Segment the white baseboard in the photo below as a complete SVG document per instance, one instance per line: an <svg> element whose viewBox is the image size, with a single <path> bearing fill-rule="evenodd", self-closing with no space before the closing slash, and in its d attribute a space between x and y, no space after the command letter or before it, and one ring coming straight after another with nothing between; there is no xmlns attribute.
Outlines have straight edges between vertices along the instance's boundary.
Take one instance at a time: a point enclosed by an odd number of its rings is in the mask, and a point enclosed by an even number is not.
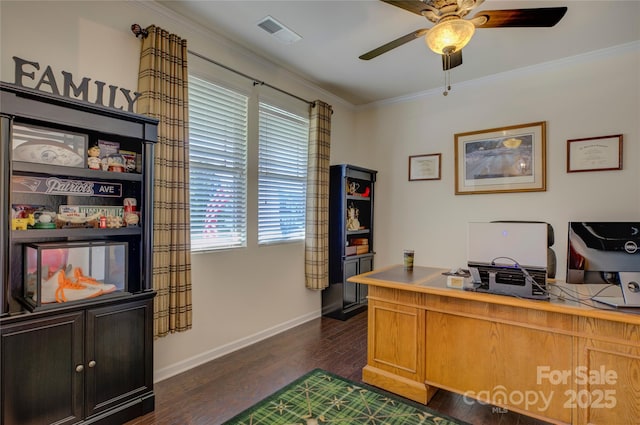
<svg viewBox="0 0 640 425"><path fill-rule="evenodd" d="M321 316L321 310L318 310L280 324L244 338L232 342L184 360L154 371L154 383L158 382L191 369L207 362L223 356L275 335Z"/></svg>

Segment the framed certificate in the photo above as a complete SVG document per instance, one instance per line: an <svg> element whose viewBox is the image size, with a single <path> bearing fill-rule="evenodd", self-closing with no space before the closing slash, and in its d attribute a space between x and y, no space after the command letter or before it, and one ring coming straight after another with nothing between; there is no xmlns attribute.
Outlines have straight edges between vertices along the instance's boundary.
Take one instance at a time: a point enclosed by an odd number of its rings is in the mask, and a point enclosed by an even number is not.
<svg viewBox="0 0 640 425"><path fill-rule="evenodd" d="M588 138L567 140L567 172L603 171L606 170L622 170L623 134L614 135Z"/></svg>
<svg viewBox="0 0 640 425"><path fill-rule="evenodd" d="M409 173L408 177L409 181L422 180L441 180L441 173L440 169L441 165L441 153L429 154L410 156L409 159Z"/></svg>

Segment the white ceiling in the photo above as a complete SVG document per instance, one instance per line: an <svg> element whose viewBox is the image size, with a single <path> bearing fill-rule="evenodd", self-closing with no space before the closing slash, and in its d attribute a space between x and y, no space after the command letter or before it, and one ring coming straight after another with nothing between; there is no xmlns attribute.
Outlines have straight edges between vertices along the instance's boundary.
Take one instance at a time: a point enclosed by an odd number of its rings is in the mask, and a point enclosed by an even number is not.
<svg viewBox="0 0 640 425"><path fill-rule="evenodd" d="M238 1L169 0L159 2L170 9L208 28L214 32L291 71L303 76L317 85L355 105L360 105L434 89L443 89L444 75L440 56L430 51L422 39L417 39L369 61L360 60L357 56L419 28L429 28L434 26L424 18L378 0L326 1L299 0L295 1ZM486 0L470 17L483 10L568 6L568 10L563 19L553 28L496 28L478 29L473 38L463 51L463 64L450 72L454 91L456 82L471 80L511 70L534 65L640 40L640 1L580 1L576 0L510 1ZM298 34L303 39L293 44L284 44L256 25L268 14Z"/></svg>

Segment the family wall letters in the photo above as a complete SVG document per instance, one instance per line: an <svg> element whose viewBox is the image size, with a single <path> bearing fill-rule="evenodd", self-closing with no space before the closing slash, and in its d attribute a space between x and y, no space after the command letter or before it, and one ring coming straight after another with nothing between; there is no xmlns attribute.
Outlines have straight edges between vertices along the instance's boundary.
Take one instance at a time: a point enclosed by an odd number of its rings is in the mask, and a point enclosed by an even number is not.
<svg viewBox="0 0 640 425"><path fill-rule="evenodd" d="M27 60L14 56L15 70L15 84L22 87L26 87L51 93L55 95L78 99L99 105L121 110L125 107L128 112L134 112L134 104L142 93L132 92L127 89L112 85L107 85L103 81L94 80L91 85L91 78L83 77L77 85L72 74L66 71L61 71L58 81L50 65L37 75L41 68L39 63ZM30 80L35 84L31 86L25 85L25 80Z"/></svg>

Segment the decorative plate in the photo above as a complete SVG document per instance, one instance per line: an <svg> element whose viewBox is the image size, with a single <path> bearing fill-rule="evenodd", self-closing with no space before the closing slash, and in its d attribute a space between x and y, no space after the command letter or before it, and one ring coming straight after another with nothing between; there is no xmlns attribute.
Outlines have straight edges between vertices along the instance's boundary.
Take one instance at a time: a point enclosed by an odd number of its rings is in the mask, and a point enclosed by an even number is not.
<svg viewBox="0 0 640 425"><path fill-rule="evenodd" d="M84 167L84 158L66 146L58 142L43 140L24 142L13 149L13 159L18 161L75 167Z"/></svg>

